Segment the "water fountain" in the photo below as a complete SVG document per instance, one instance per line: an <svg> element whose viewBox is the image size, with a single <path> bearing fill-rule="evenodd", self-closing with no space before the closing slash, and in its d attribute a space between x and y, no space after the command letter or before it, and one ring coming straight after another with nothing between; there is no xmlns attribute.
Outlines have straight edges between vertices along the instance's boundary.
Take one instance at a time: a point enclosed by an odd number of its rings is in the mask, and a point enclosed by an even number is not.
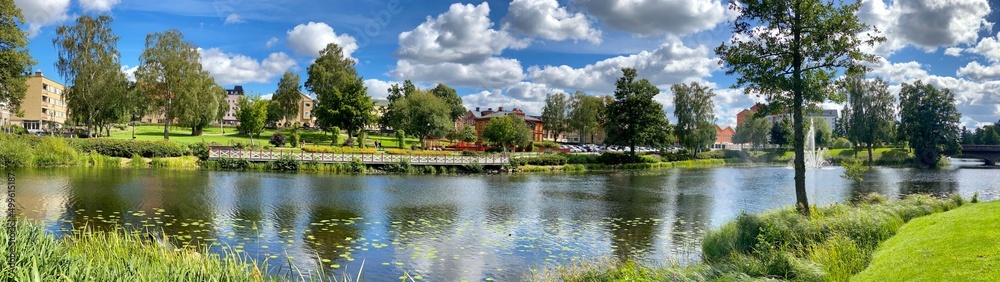
<svg viewBox="0 0 1000 282"><path fill-rule="evenodd" d="M815 143L815 129L812 120L810 119L809 129L806 134L805 138L804 155L805 167L809 169L821 168L828 164L824 158L825 150L821 148L817 150ZM794 159L789 161L789 166L794 167Z"/></svg>

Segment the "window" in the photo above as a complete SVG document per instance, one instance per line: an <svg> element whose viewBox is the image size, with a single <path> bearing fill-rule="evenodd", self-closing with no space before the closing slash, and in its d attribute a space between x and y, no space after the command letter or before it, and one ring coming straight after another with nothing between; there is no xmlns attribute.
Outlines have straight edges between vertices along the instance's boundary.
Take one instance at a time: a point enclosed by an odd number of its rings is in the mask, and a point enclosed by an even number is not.
<svg viewBox="0 0 1000 282"><path fill-rule="evenodd" d="M305 107L310 107L310 103L305 103Z"/></svg>

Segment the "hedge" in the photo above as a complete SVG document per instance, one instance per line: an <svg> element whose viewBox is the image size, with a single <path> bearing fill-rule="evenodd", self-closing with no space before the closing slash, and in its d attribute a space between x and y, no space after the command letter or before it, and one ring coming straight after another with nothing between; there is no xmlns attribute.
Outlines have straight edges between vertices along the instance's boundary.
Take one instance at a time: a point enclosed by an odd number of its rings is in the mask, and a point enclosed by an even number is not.
<svg viewBox="0 0 1000 282"><path fill-rule="evenodd" d="M363 148L341 147L320 146L310 145L301 147L304 152L315 153L329 153L352 154L374 154L378 151L374 148Z"/></svg>
<svg viewBox="0 0 1000 282"><path fill-rule="evenodd" d="M511 165L518 166L527 165L550 166L563 165L567 164L567 157L557 154L543 154L536 156L532 157L514 158L510 160Z"/></svg>
<svg viewBox="0 0 1000 282"><path fill-rule="evenodd" d="M418 150L392 149L385 150L385 154L396 155L404 155L427 156L450 156L455 155L450 151L442 151L422 150Z"/></svg>
<svg viewBox="0 0 1000 282"><path fill-rule="evenodd" d="M101 154L114 157L130 158L136 154L147 158L160 157L178 157L186 154L186 149L177 143L164 140L155 141L139 140L113 139L95 138L97 139L67 139L70 145L80 152L86 152L95 151Z"/></svg>

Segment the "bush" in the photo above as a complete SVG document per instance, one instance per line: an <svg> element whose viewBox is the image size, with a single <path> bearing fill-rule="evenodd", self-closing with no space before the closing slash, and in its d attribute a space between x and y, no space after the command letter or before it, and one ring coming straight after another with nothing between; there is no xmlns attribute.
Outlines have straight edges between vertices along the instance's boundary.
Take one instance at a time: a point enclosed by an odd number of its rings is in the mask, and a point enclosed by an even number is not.
<svg viewBox="0 0 1000 282"><path fill-rule="evenodd" d="M373 148L365 148L365 149L345 147L338 147L322 146L309 145L301 147L304 152L315 153L327 153L350 154L373 154L377 153L377 150Z"/></svg>
<svg viewBox="0 0 1000 282"><path fill-rule="evenodd" d="M835 149L848 149L852 147L852 144L848 139L841 137L839 138L838 138L833 142L832 147Z"/></svg>
<svg viewBox="0 0 1000 282"><path fill-rule="evenodd" d="M53 137L40 137L38 142L34 145L34 165L41 167L62 166L77 165L78 152L73 148L69 146L65 139Z"/></svg>
<svg viewBox="0 0 1000 282"><path fill-rule="evenodd" d="M852 158L841 162L841 164L845 169L841 177L845 179L852 180L856 182L862 182L863 180L862 176L867 172L869 168L865 165L864 165L862 161L858 159Z"/></svg>
<svg viewBox="0 0 1000 282"><path fill-rule="evenodd" d="M577 154L564 154L567 158L567 164L593 164L598 163L598 157L593 155Z"/></svg>
<svg viewBox="0 0 1000 282"><path fill-rule="evenodd" d="M274 171L287 172L296 172L300 169L301 163L299 160L287 155L283 155L277 160L271 163L270 170Z"/></svg>
<svg viewBox="0 0 1000 282"><path fill-rule="evenodd" d="M269 143L276 147L280 147L284 146L286 142L286 138L284 134L280 132L275 132L272 136L269 141Z"/></svg>
<svg viewBox="0 0 1000 282"><path fill-rule="evenodd" d="M364 173L366 168L364 163L359 159L358 158L354 158L349 164L348 168L350 173Z"/></svg>
<svg viewBox="0 0 1000 282"><path fill-rule="evenodd" d="M12 134L19 135L23 135L28 133L26 129L25 129L19 125L15 124L9 124L11 125L7 125L0 127L0 131L5 132Z"/></svg>
<svg viewBox="0 0 1000 282"><path fill-rule="evenodd" d="M185 155L185 149L180 144L165 140L154 141L113 139L94 138L92 139L69 139L69 144L81 152L95 151L101 154L114 157L129 158L136 154L146 158L161 157L177 157Z"/></svg>
<svg viewBox="0 0 1000 282"><path fill-rule="evenodd" d="M386 154L395 155L408 155L431 156L450 156L454 155L451 151L442 151L420 150L415 150L393 149L388 149L384 151Z"/></svg>
<svg viewBox="0 0 1000 282"><path fill-rule="evenodd" d="M394 173L407 173L412 168L407 158L402 158L398 163L394 163L383 166L383 171Z"/></svg>
<svg viewBox="0 0 1000 282"><path fill-rule="evenodd" d="M202 142L194 143L188 145L188 151L191 155L196 157L202 161L208 160L210 147L209 147L208 143Z"/></svg>
<svg viewBox="0 0 1000 282"><path fill-rule="evenodd" d="M510 161L511 165L516 166L530 165L547 166L552 166L565 165L568 159L564 156L559 154L542 154L537 156L532 157L512 158Z"/></svg>
<svg viewBox="0 0 1000 282"><path fill-rule="evenodd" d="M227 158L217 159L216 163L219 169L224 170L246 170L250 167L250 163L248 160L244 159Z"/></svg>
<svg viewBox="0 0 1000 282"><path fill-rule="evenodd" d="M294 128L288 137L288 142L290 146L291 147L295 148L300 146L301 140L301 135L298 128Z"/></svg>
<svg viewBox="0 0 1000 282"><path fill-rule="evenodd" d="M630 154L624 153L610 152L606 152L597 157L597 161L602 164L609 165L616 165L634 163L640 163L641 161L638 157Z"/></svg>
<svg viewBox="0 0 1000 282"><path fill-rule="evenodd" d="M482 173L484 170L484 166L478 163L478 161L474 161L471 163L463 165L463 168L467 171L471 173Z"/></svg>
<svg viewBox="0 0 1000 282"><path fill-rule="evenodd" d="M462 156L481 156L488 155L484 152L464 150L460 152Z"/></svg>
<svg viewBox="0 0 1000 282"><path fill-rule="evenodd" d="M559 144L553 141L546 141L542 142L538 142L533 144L535 148L536 147L542 149L556 149L561 148Z"/></svg>
<svg viewBox="0 0 1000 282"><path fill-rule="evenodd" d="M499 153L503 152L503 148L499 147L490 147L485 150L486 153Z"/></svg>
<svg viewBox="0 0 1000 282"><path fill-rule="evenodd" d="M25 167L31 165L33 149L28 144L28 143L18 139L13 136L5 135L0 135L0 168L4 167L9 168Z"/></svg>

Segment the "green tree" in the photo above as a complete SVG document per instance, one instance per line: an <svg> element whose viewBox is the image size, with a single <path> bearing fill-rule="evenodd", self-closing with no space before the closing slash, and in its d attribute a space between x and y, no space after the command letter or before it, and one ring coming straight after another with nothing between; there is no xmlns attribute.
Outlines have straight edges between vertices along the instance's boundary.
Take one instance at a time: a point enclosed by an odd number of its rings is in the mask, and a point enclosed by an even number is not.
<svg viewBox="0 0 1000 282"><path fill-rule="evenodd" d="M654 95L659 94L659 90L646 79L636 80L637 73L635 69L629 68L622 68L623 76L617 80L613 101L607 107L607 116L606 129L608 137L606 143L613 145L629 146L631 155L635 155L635 147L643 145L653 145L663 140L656 140L665 137L661 131L668 125L661 104L653 100Z"/></svg>
<svg viewBox="0 0 1000 282"><path fill-rule="evenodd" d="M689 84L674 84L671 88L674 94L674 101L675 109L674 114L677 119L677 124L674 131L681 145L691 151L692 156L696 156L697 152L702 149L713 143L716 138L717 131L714 123L715 119L713 112L713 105L712 98L716 95L709 87L700 85L697 82Z"/></svg>
<svg viewBox="0 0 1000 282"><path fill-rule="evenodd" d="M836 120L834 128L832 134L833 132L834 137L839 138L847 138L847 132L849 129L848 120L847 116L851 113L849 111L849 107L845 107L841 112L841 117Z"/></svg>
<svg viewBox="0 0 1000 282"><path fill-rule="evenodd" d="M543 122L543 129L553 136L553 141L557 141L558 136L569 130L567 115L569 101L564 93L546 94L545 103L543 109L541 118Z"/></svg>
<svg viewBox="0 0 1000 282"><path fill-rule="evenodd" d="M63 25L58 27L53 42L59 56L55 65L59 75L72 84L65 96L68 110L72 112L72 116L78 124L85 124L87 128L87 136L93 137L95 124L102 129L104 124L123 120L127 114L128 81L120 69L120 55L116 47L119 37L115 35L111 29L112 17L104 15L94 18L87 14L78 18L73 26Z"/></svg>
<svg viewBox="0 0 1000 282"><path fill-rule="evenodd" d="M478 138L474 127L470 125L467 124L462 126L461 130L458 130L459 140L463 142L470 143L475 142Z"/></svg>
<svg viewBox="0 0 1000 282"><path fill-rule="evenodd" d="M396 129L402 122L399 118L396 102L412 93L414 93L419 90L414 86L410 80L406 80L401 88L398 84L393 84L388 90L389 94L387 98L388 104L379 120L379 126L383 129L393 128Z"/></svg>
<svg viewBox="0 0 1000 282"><path fill-rule="evenodd" d="M592 144L594 141L594 136L601 125L599 119L602 118L604 109L603 99L600 97L590 96L580 91L578 91L570 97L570 111L568 117L568 125L567 130L575 130L579 135L581 145L584 141L584 136L590 135Z"/></svg>
<svg viewBox="0 0 1000 282"><path fill-rule="evenodd" d="M204 83L201 78L203 72L200 60L200 56L195 45L184 39L183 34L178 30L172 29L162 33L147 34L145 48L140 57L140 65L135 74L140 91L147 96L153 107L165 115L164 132L164 139L169 139L170 124L177 118L177 108L182 108L193 105L175 103L177 98L198 95L196 92L204 89ZM184 99L188 102L199 100L197 99Z"/></svg>
<svg viewBox="0 0 1000 282"><path fill-rule="evenodd" d="M280 107L280 105L272 100L267 101L267 113L265 121L265 126L268 127L272 126L276 128L279 126L279 122L284 118L283 111Z"/></svg>
<svg viewBox="0 0 1000 282"><path fill-rule="evenodd" d="M895 113L894 106L895 99L889 91L888 83L881 79L877 79L869 81L860 76L852 76L845 79L843 85L845 95L848 99L847 112L851 115L846 117L846 128L847 138L855 144L863 143L867 149L869 157L868 162L869 167L873 165L873 148L879 144L891 141Z"/></svg>
<svg viewBox="0 0 1000 282"><path fill-rule="evenodd" d="M289 120L293 117L297 115L299 109L297 104L300 100L300 77L296 74L290 71L286 71L278 84L278 88L272 97L272 108L279 111L275 114L285 120Z"/></svg>
<svg viewBox="0 0 1000 282"><path fill-rule="evenodd" d="M982 132L979 137L977 144L986 145L1000 145L1000 134L996 130L996 125L991 126L984 126Z"/></svg>
<svg viewBox="0 0 1000 282"><path fill-rule="evenodd" d="M355 60L343 57L343 50L335 44L331 43L322 50L319 57L308 69L308 78L305 84L306 89L316 94L319 101L314 111L318 124L323 128L329 128L335 126L346 130L349 139L344 143L350 146L353 145L353 136L357 136L365 126L374 122L375 118L372 112L374 108L373 102L368 94L362 78L358 76L355 67Z"/></svg>
<svg viewBox="0 0 1000 282"><path fill-rule="evenodd" d="M792 129L791 124L788 119L784 119L772 125L770 133L770 140L771 144L777 145L783 147L790 145L794 140L790 137L792 137Z"/></svg>
<svg viewBox="0 0 1000 282"><path fill-rule="evenodd" d="M248 100L246 97L240 97L237 103L238 109L236 115L239 122L238 129L241 132L246 134L250 137L252 145L254 135L260 136L263 131L267 116L268 106L271 101L260 99L258 96Z"/></svg>
<svg viewBox="0 0 1000 282"><path fill-rule="evenodd" d="M899 94L900 100L900 108L901 134L905 136L910 146L914 151L917 164L927 167L935 167L943 154L954 154L961 151L959 136L960 129L959 124L961 116L956 109L954 93L948 89L940 90L930 85L925 85L920 80L912 84L903 83Z"/></svg>
<svg viewBox="0 0 1000 282"><path fill-rule="evenodd" d="M764 116L756 114L756 112L751 111L747 118L742 123L738 124L734 138L734 143L751 143L753 148L761 148L762 146L767 144L772 126Z"/></svg>
<svg viewBox="0 0 1000 282"><path fill-rule="evenodd" d="M225 103L226 92L222 87L216 84L214 80L207 71L200 70L185 82L190 87L190 91L178 91L174 98L176 107L174 107L173 114L177 119L179 125L185 126L191 128L193 136L199 136L203 134L203 129L208 126L214 121L219 119L224 112L220 105Z"/></svg>
<svg viewBox="0 0 1000 282"><path fill-rule="evenodd" d="M467 110L462 104L462 99L457 95L457 91L453 88L451 88L444 84L438 84L436 87L430 90L431 93L444 101L449 107L449 116L453 121L462 118L466 114ZM404 87L404 90L409 89Z"/></svg>
<svg viewBox="0 0 1000 282"><path fill-rule="evenodd" d="M4 104L17 113L27 89L26 78L32 67L35 63L32 59L27 47L28 42L26 34L19 26L25 23L21 9L16 6L14 1L0 1L0 57L2 61L0 65L0 104Z"/></svg>
<svg viewBox="0 0 1000 282"><path fill-rule="evenodd" d="M810 117L809 119L811 125L814 130L814 143L817 148L828 147L832 146L833 140L832 135L832 131L826 121L823 117Z"/></svg>
<svg viewBox="0 0 1000 282"><path fill-rule="evenodd" d="M503 117L495 117L490 120L482 134L484 139L492 145L501 147L505 152L510 150L516 146L525 146L532 140L531 131L521 116L514 114L509 114Z"/></svg>
<svg viewBox="0 0 1000 282"><path fill-rule="evenodd" d="M422 91L417 91L396 101L397 113L403 123L396 129L402 129L409 134L418 138L422 147L426 138L438 138L443 137L447 134L449 130L454 130L454 124L451 119L449 110L450 106L443 100L433 94Z"/></svg>
<svg viewBox="0 0 1000 282"><path fill-rule="evenodd" d="M397 129L395 133L395 136L398 143L399 148L401 149L405 148L405 131L401 129Z"/></svg>
<svg viewBox="0 0 1000 282"><path fill-rule="evenodd" d="M715 49L726 69L726 75L738 75L735 87L744 87L746 94L765 96L773 102L791 106L793 118L795 161L794 159L796 205L799 212L805 215L809 215L809 205L806 193L805 179L803 106L808 102L823 102L832 96L825 90L841 69L852 75L866 71L865 62L876 62L877 56L863 53L860 48L862 44L873 45L886 39L870 31L870 27L858 19L857 13L862 3L849 4L838 1L804 0L776 1L751 0L731 3L730 7L738 16L733 22L732 39Z"/></svg>

